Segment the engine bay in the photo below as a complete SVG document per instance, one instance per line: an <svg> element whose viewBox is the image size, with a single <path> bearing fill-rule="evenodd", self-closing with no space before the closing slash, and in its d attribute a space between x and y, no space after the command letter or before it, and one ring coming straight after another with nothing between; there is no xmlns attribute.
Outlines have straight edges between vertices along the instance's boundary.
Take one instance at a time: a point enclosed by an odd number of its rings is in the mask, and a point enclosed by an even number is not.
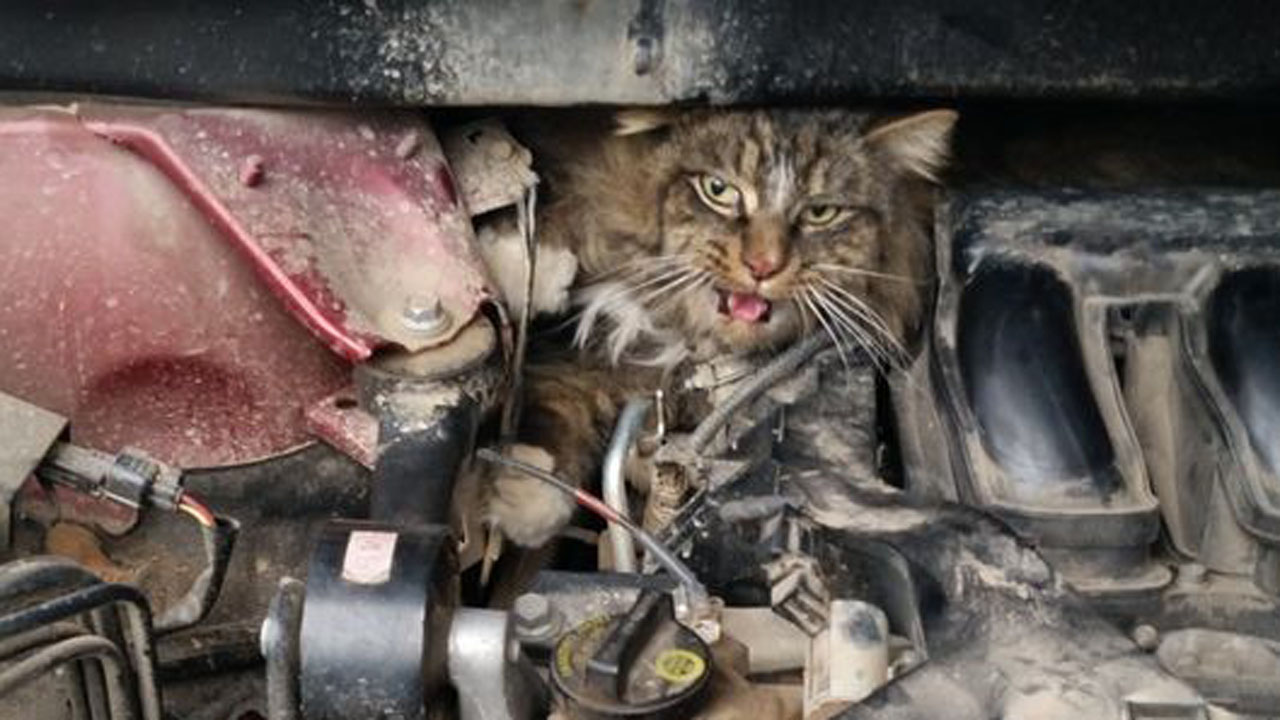
<svg viewBox="0 0 1280 720"><path fill-rule="evenodd" d="M635 100L738 103L691 68L652 98L650 71L687 55L694 36L686 25L643 11L627 25L634 75L595 95L581 88L539 104L495 79L461 100L412 98L400 108L163 101L63 93L8 97L0 107L0 208L9 236L0 251L0 611L0 717L81 720L530 720L534 718L1263 718L1280 716L1280 339L1273 313L1280 309L1280 143L1271 106L1008 99L960 93L951 167L932 196L925 321L897 358L822 331L770 351L701 358L663 376L662 391L630 397L600 434L603 461L583 488L516 447L515 425L540 421L519 399L534 342L573 346L574 288L583 260L563 248L539 245L540 217L583 132L611 124L619 107L535 107ZM495 472L521 473L572 500L572 520L541 548L511 542L485 511ZM720 289L721 315L767 322L775 307L758 296ZM903 113L921 104L892 99L882 109Z"/></svg>

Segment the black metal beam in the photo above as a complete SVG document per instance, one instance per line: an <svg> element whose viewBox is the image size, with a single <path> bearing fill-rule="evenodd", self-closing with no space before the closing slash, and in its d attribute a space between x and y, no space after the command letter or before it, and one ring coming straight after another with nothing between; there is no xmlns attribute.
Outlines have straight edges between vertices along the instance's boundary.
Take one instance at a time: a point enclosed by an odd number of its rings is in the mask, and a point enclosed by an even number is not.
<svg viewBox="0 0 1280 720"><path fill-rule="evenodd" d="M256 0L141 2L10 0L0 5L0 90L88 92L246 102L352 102L399 105L429 105L714 102L815 102L956 97L1267 98L1280 88L1280 24L1269 0L1115 2L1111 0L808 0L794 3L769 0Z"/></svg>

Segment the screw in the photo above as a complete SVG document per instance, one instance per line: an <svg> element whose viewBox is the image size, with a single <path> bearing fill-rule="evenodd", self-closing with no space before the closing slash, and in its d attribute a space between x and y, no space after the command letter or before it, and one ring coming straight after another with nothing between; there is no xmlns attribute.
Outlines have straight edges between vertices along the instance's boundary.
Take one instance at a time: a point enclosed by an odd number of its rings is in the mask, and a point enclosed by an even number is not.
<svg viewBox="0 0 1280 720"><path fill-rule="evenodd" d="M545 639L554 634L558 619L554 609L548 599L543 595L536 593L525 593L516 598L512 611L515 633L523 639Z"/></svg>
<svg viewBox="0 0 1280 720"><path fill-rule="evenodd" d="M438 298L411 297L406 304L402 316L404 326L411 331L421 335L432 336L439 334L449 327L451 321L449 315Z"/></svg>

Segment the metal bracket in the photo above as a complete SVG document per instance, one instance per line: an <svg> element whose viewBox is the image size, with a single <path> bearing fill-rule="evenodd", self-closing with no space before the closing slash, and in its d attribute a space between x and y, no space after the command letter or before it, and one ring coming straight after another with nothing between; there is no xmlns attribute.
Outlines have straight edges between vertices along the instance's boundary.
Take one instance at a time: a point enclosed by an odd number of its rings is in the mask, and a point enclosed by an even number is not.
<svg viewBox="0 0 1280 720"><path fill-rule="evenodd" d="M67 418L6 394L0 392L0 551L8 550L11 536L11 505L18 490L31 475L44 457L63 434L67 426Z"/></svg>

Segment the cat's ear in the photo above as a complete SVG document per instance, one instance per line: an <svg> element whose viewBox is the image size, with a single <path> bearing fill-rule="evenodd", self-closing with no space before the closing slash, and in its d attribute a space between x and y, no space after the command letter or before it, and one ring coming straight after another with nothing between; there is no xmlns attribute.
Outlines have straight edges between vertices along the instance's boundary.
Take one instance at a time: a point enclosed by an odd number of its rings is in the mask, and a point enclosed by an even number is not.
<svg viewBox="0 0 1280 720"><path fill-rule="evenodd" d="M881 148L904 171L915 174L929 180L936 180L938 172L945 166L949 153L951 132L959 115L951 110L934 110L920 113L896 120L872 129L865 137L866 144Z"/></svg>
<svg viewBox="0 0 1280 720"><path fill-rule="evenodd" d="M650 132L671 125L675 120L676 115L672 110L657 108L638 108L622 110L616 113L614 134L618 136L626 136Z"/></svg>

